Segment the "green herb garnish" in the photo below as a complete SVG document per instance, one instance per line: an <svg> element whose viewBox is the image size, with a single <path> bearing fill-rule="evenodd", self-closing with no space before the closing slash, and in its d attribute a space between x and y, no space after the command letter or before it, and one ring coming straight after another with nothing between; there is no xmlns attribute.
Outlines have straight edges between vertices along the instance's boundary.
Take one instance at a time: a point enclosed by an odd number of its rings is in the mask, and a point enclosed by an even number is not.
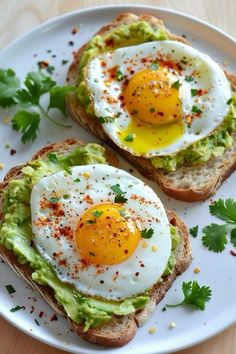
<svg viewBox="0 0 236 354"><path fill-rule="evenodd" d="M198 107L194 105L195 106L192 106L191 112L194 113L201 114L202 112L202 110Z"/></svg>
<svg viewBox="0 0 236 354"><path fill-rule="evenodd" d="M189 229L190 234L195 238L197 237L199 226L198 225Z"/></svg>
<svg viewBox="0 0 236 354"><path fill-rule="evenodd" d="M12 285L7 285L5 286L9 294L9 295L15 293L16 291Z"/></svg>
<svg viewBox="0 0 236 354"><path fill-rule="evenodd" d="M191 89L191 97L193 97L197 95L198 90L196 89Z"/></svg>
<svg viewBox="0 0 236 354"><path fill-rule="evenodd" d="M186 76L185 79L186 82L192 82L194 80L192 76Z"/></svg>
<svg viewBox="0 0 236 354"><path fill-rule="evenodd" d="M103 211L99 211L97 210L93 212L92 211L92 215L97 218L100 217L103 213Z"/></svg>
<svg viewBox="0 0 236 354"><path fill-rule="evenodd" d="M133 142L134 138L134 134L131 133L127 135L124 140L127 142Z"/></svg>
<svg viewBox="0 0 236 354"><path fill-rule="evenodd" d="M203 235L202 239L203 245L207 247L210 250L216 252L221 252L225 249L225 245L226 245L228 241L227 239L227 235L230 234L230 242L236 247L236 203L233 199L229 198L225 200L220 199L209 206L210 212L213 215L226 222L225 224L219 224L213 223L203 228Z"/></svg>
<svg viewBox="0 0 236 354"><path fill-rule="evenodd" d="M190 281L188 282L183 282L182 286L182 290L184 295L184 299L181 303L172 305L165 305L168 307L175 307L183 305L186 305L191 306L198 310L202 310L201 311L205 310L205 306L206 302L210 301L212 293L211 289L207 286L204 286L200 287L197 281Z"/></svg>
<svg viewBox="0 0 236 354"><path fill-rule="evenodd" d="M179 89L181 82L180 84L180 80L175 81L172 85L172 88Z"/></svg>
<svg viewBox="0 0 236 354"><path fill-rule="evenodd" d="M147 229L143 229L141 232L141 237L147 239L151 238L153 236L154 232L155 231L151 228Z"/></svg>

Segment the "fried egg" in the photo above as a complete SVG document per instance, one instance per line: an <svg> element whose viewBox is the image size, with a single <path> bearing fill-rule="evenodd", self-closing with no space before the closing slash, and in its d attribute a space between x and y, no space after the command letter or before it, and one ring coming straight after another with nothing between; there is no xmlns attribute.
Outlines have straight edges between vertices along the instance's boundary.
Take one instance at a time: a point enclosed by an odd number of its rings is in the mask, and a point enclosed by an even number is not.
<svg viewBox="0 0 236 354"><path fill-rule="evenodd" d="M120 48L112 52L107 52L91 60L85 70L85 77L86 85L93 103L94 112L102 124L104 130L116 145L130 152L134 155L149 157L174 154L210 134L223 120L229 109L227 102L232 96L229 83L223 71L216 62L207 55L187 45L177 41L163 40L124 48Z"/></svg>
<svg viewBox="0 0 236 354"><path fill-rule="evenodd" d="M73 284L78 291L89 296L93 296L115 301L131 297L143 293L152 287L162 275L166 267L171 251L171 245L170 228L167 216L162 203L153 190L141 181L126 172L107 165L98 164L72 167L71 175L61 171L43 178L34 185L31 196L31 204L33 239L38 252L53 266L58 277L61 281Z"/></svg>

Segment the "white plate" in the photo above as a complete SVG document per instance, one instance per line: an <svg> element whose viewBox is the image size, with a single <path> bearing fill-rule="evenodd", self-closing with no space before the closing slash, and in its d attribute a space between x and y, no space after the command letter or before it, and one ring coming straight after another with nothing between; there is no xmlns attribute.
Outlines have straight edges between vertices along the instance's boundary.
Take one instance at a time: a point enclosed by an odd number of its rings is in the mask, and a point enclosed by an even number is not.
<svg viewBox="0 0 236 354"><path fill-rule="evenodd" d="M124 348L112 350L107 349L105 353L133 353L138 354L167 353L191 346L214 335L235 322L236 310L236 292L235 259L228 251L232 248L229 244L221 255L210 252L203 247L201 241L201 227L213 221L208 212L209 201L202 203L190 204L182 203L166 197L154 183L146 180L157 192L162 199L167 208L176 209L190 227L199 224L200 230L198 238L192 240L194 260L187 271L176 281L162 302L158 305L155 313L145 326L139 329L135 338ZM37 69L37 61L48 59L56 68L54 77L60 84L64 84L68 65L61 66L61 59L71 59L72 51L78 48L90 38L96 30L122 12L132 11L136 13L149 12L164 20L168 28L179 34L185 34L190 42L196 47L208 53L222 65L227 59L229 70L236 72L236 43L231 37L213 27L191 17L175 12L157 8L140 6L114 6L89 9L66 15L46 23L30 32L14 42L3 51L0 56L0 67L13 68L22 79L29 70ZM61 318L55 322L50 321L53 312L48 305L20 279L13 273L7 265L1 263L0 294L1 314L6 319L26 333L48 344L73 353L94 353L103 352L105 348L100 348L83 341L76 335L70 332L66 321ZM0 174L1 179L7 170L12 166L28 160L34 152L47 143L73 136L88 141L96 141L96 139L72 122L74 129L61 129L47 122L41 126L39 137L34 144L22 145L19 140L19 136L11 130L10 126L4 125L1 119L0 128L0 141L1 161L5 164L5 168ZM196 279L200 284L210 285L213 292L212 300L207 304L205 312L196 311L185 308L168 309L165 313L162 309L166 303L174 303L181 299L181 286L183 281ZM235 178L235 173L224 184L217 193L214 199L230 197L236 199ZM5 288L5 284L12 284L16 290L15 295L9 296ZM13 313L8 310L17 305L25 305L26 309ZM8 143L17 151L14 156L10 156L9 150L4 147ZM71 35L71 30L74 25L79 25L81 31L75 35ZM156 334L149 334L148 329L154 325L157 329ZM176 328L171 330L168 327L171 321L176 321ZM197 265L202 271L198 274L194 274L193 270ZM126 169L130 167L127 163L122 162L121 166ZM74 41L74 47L67 45L70 40ZM45 312L42 318L37 317L41 311ZM34 318L39 320L40 326L35 323ZM51 49L53 53L47 53L47 49ZM51 54L57 54L54 59ZM6 115L1 111L1 116ZM139 174L135 174L143 179Z"/></svg>

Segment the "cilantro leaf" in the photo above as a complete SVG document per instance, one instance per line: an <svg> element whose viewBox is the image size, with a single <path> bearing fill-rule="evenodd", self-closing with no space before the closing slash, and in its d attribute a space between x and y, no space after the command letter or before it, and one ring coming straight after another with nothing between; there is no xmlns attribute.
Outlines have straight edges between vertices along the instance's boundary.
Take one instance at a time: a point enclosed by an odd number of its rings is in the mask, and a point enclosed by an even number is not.
<svg viewBox="0 0 236 354"><path fill-rule="evenodd" d="M87 218L86 223L91 225L96 223L96 220L88 219Z"/></svg>
<svg viewBox="0 0 236 354"><path fill-rule="evenodd" d="M204 227L202 241L204 246L208 248L210 250L216 252L222 252L225 248L226 243L227 245L227 240L226 236L227 232L227 225L220 225L212 223L213 224L207 225L209 226Z"/></svg>
<svg viewBox="0 0 236 354"><path fill-rule="evenodd" d="M103 211L95 210L97 211L93 211L92 214L93 216L97 218L101 216L103 213Z"/></svg>
<svg viewBox="0 0 236 354"><path fill-rule="evenodd" d="M229 198L224 201L225 200L220 199L209 206L210 212L212 215L216 216L222 220L226 221L228 223L236 223L236 201L230 198Z"/></svg>
<svg viewBox="0 0 236 354"><path fill-rule="evenodd" d="M194 80L192 76L186 76L185 79L186 82L192 82Z"/></svg>
<svg viewBox="0 0 236 354"><path fill-rule="evenodd" d="M227 100L226 104L229 105L233 102L233 99L231 98Z"/></svg>
<svg viewBox="0 0 236 354"><path fill-rule="evenodd" d="M65 99L67 94L75 90L75 87L71 86L55 86L54 88L53 86L49 92L50 96L50 100L48 109L52 108L56 108L60 110L65 116L66 112L66 101Z"/></svg>
<svg viewBox="0 0 236 354"><path fill-rule="evenodd" d="M205 306L206 302L210 301L212 293L211 289L207 286L202 286L201 288L197 281L190 281L188 282L183 282L182 286L182 290L184 295L184 299L181 303L172 305L165 305L168 307L176 307L182 305L186 305L191 306L198 310L202 310L201 311L205 310Z"/></svg>
<svg viewBox="0 0 236 354"><path fill-rule="evenodd" d="M16 291L12 285L10 284L5 286L7 290L9 295L15 293Z"/></svg>
<svg viewBox="0 0 236 354"><path fill-rule="evenodd" d="M191 111L193 113L201 114L202 112L202 110L198 107L194 105L193 104Z"/></svg>
<svg viewBox="0 0 236 354"><path fill-rule="evenodd" d="M130 133L125 137L124 141L125 140L127 142L133 142L134 138L134 134Z"/></svg>
<svg viewBox="0 0 236 354"><path fill-rule="evenodd" d="M230 241L234 246L235 248L236 246L236 228L232 230L231 233L230 237Z"/></svg>
<svg viewBox="0 0 236 354"><path fill-rule="evenodd" d="M40 116L38 113L25 111L24 110L22 111L18 111L15 115L12 120L12 126L13 130L21 132L22 136L21 137L21 141L24 143L31 140L32 142L36 139L37 135L37 132L39 128Z"/></svg>
<svg viewBox="0 0 236 354"><path fill-rule="evenodd" d="M151 238L153 236L154 232L155 231L151 228L149 229L143 229L141 232L141 237L147 239Z"/></svg>
<svg viewBox="0 0 236 354"><path fill-rule="evenodd" d="M191 89L191 97L193 97L197 95L198 90L196 89Z"/></svg>
<svg viewBox="0 0 236 354"><path fill-rule="evenodd" d="M190 228L189 231L190 233L194 238L197 237L198 231L199 226L197 224L197 226Z"/></svg>
<svg viewBox="0 0 236 354"><path fill-rule="evenodd" d="M172 88L179 89L181 82L180 84L180 80L175 81L172 85Z"/></svg>
<svg viewBox="0 0 236 354"><path fill-rule="evenodd" d="M39 99L41 95L47 92L51 89L56 85L56 82L52 80L50 76L46 76L40 71L36 71L38 72L32 72L28 73L24 82L25 85L32 97L33 102L32 103L38 104L39 103Z"/></svg>
<svg viewBox="0 0 236 354"><path fill-rule="evenodd" d="M20 86L20 82L14 71L11 69L0 69L0 106L5 108L6 107L16 104L14 98L16 94L16 93Z"/></svg>
<svg viewBox="0 0 236 354"><path fill-rule="evenodd" d="M157 62L153 62L151 65L151 69L153 70L157 70L159 66L159 63Z"/></svg>
<svg viewBox="0 0 236 354"><path fill-rule="evenodd" d="M116 194L115 200L114 198L115 203L123 203L127 202L128 199L123 196L125 195L118 194L117 196Z"/></svg>
<svg viewBox="0 0 236 354"><path fill-rule="evenodd" d="M124 76L121 70L117 70L117 80L120 81L124 78Z"/></svg>
<svg viewBox="0 0 236 354"><path fill-rule="evenodd" d="M120 189L120 185L118 184L114 185L111 186L112 191L116 194L124 194L124 192Z"/></svg>

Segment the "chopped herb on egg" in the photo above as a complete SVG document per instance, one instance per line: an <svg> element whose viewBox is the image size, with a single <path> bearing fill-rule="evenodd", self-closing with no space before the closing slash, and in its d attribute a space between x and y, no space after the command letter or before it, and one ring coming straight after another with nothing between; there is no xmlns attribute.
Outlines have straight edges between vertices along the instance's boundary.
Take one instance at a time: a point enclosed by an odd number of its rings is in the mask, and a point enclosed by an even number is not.
<svg viewBox="0 0 236 354"><path fill-rule="evenodd" d="M198 90L196 89L191 89L191 97L193 97L197 95Z"/></svg>
<svg viewBox="0 0 236 354"><path fill-rule="evenodd" d="M65 199L69 199L70 198L70 194L64 194L63 197Z"/></svg>
<svg viewBox="0 0 236 354"><path fill-rule="evenodd" d="M62 65L66 65L67 64L69 60L67 60L63 59L61 63Z"/></svg>
<svg viewBox="0 0 236 354"><path fill-rule="evenodd" d="M104 117L100 116L102 117L98 117L98 119L101 124L108 123L113 123L115 119L115 118L111 116Z"/></svg>
<svg viewBox="0 0 236 354"><path fill-rule="evenodd" d="M9 295L15 293L16 291L12 285L7 285L5 286L9 294Z"/></svg>
<svg viewBox="0 0 236 354"><path fill-rule="evenodd" d="M156 111L154 107L150 108L150 113L154 113Z"/></svg>
<svg viewBox="0 0 236 354"><path fill-rule="evenodd" d="M127 142L133 142L134 138L134 134L131 133L127 135L124 140Z"/></svg>
<svg viewBox="0 0 236 354"><path fill-rule="evenodd" d="M35 324L36 322L37 326L41 326L40 325L37 319L35 319Z"/></svg>
<svg viewBox="0 0 236 354"><path fill-rule="evenodd" d="M59 202L60 201L60 197L51 197L50 199L49 197L49 202L54 204L55 203Z"/></svg>
<svg viewBox="0 0 236 354"><path fill-rule="evenodd" d="M117 70L117 77L118 81L121 81L122 80L124 76L121 70Z"/></svg>
<svg viewBox="0 0 236 354"><path fill-rule="evenodd" d="M151 228L149 229L143 229L141 232L141 237L147 239L151 238L153 236L154 232L155 231Z"/></svg>
<svg viewBox="0 0 236 354"><path fill-rule="evenodd" d="M186 76L185 79L185 81L190 82L192 82L194 80L192 76Z"/></svg>
<svg viewBox="0 0 236 354"><path fill-rule="evenodd" d="M232 103L233 99L231 98L226 102L228 106L229 105Z"/></svg>
<svg viewBox="0 0 236 354"><path fill-rule="evenodd" d="M51 65L48 65L46 69L46 70L49 74L53 74L54 70L55 72L55 67Z"/></svg>
<svg viewBox="0 0 236 354"><path fill-rule="evenodd" d="M18 311L22 309L25 309L25 306L21 306L17 305L16 307L10 309L10 312L14 312Z"/></svg>
<svg viewBox="0 0 236 354"><path fill-rule="evenodd" d="M202 112L202 110L198 107L194 105L195 106L192 106L191 112L199 114L203 113Z"/></svg>
<svg viewBox="0 0 236 354"><path fill-rule="evenodd" d="M111 186L111 188L116 195L115 199L115 203L125 203L127 200L128 199L124 197L125 193L126 192L124 192L120 189L120 185L118 184Z"/></svg>
<svg viewBox="0 0 236 354"><path fill-rule="evenodd" d="M86 223L91 225L96 223L96 220L88 219L86 222Z"/></svg>
<svg viewBox="0 0 236 354"><path fill-rule="evenodd" d="M119 212L121 216L125 219L129 219L130 217L131 216L127 213L126 209L121 209Z"/></svg>
<svg viewBox="0 0 236 354"><path fill-rule="evenodd" d="M159 66L159 63L155 62L154 61L151 65L151 69L153 70L157 70Z"/></svg>
<svg viewBox="0 0 236 354"><path fill-rule="evenodd" d="M183 59L182 58L181 63L185 65L189 63L185 60Z"/></svg>
<svg viewBox="0 0 236 354"><path fill-rule="evenodd" d="M97 211L93 211L92 214L93 216L97 218L101 216L103 213L103 211L95 210Z"/></svg>
<svg viewBox="0 0 236 354"><path fill-rule="evenodd" d="M80 178L77 178L73 181L76 182L80 182L81 181Z"/></svg>
<svg viewBox="0 0 236 354"><path fill-rule="evenodd" d="M198 225L189 229L190 234L195 238L197 237L198 231L199 226Z"/></svg>
<svg viewBox="0 0 236 354"><path fill-rule="evenodd" d="M172 85L172 88L179 89L181 82L180 84L180 80L175 81Z"/></svg>

